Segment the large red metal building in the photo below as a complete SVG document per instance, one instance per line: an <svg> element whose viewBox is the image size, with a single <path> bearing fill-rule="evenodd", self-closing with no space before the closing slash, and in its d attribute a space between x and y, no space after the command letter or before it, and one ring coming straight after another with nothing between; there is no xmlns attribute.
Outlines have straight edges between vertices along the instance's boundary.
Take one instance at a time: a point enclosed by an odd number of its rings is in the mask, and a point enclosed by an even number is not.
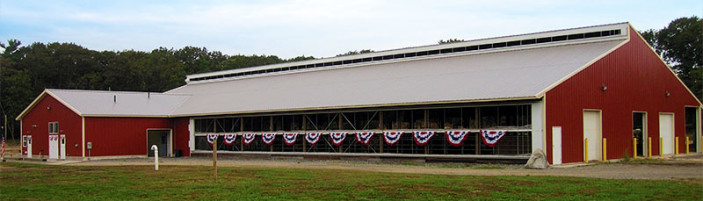
<svg viewBox="0 0 703 201"><path fill-rule="evenodd" d="M157 145L165 156L187 156L212 153L211 145L216 143L219 154L269 156L273 155L327 157L395 157L425 159L527 159L532 152L542 149L552 164L614 159L637 156L644 157L701 152L701 103L628 23L612 24L409 48L192 75L187 76L186 85L163 93L47 89L16 118L22 123L23 150L27 157L46 157L53 159L97 157L149 156L148 146Z"/></svg>

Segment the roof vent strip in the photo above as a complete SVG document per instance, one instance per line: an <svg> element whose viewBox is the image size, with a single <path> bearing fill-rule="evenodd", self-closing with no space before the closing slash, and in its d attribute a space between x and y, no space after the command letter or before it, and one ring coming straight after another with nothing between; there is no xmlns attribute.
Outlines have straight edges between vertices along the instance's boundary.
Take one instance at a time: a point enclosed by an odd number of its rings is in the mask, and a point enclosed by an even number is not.
<svg viewBox="0 0 703 201"><path fill-rule="evenodd" d="M499 48L519 46L562 41L574 40L612 36L621 34L621 29L616 29L614 30L610 30L581 33L529 39L492 43L483 44L461 47L450 48L395 54L346 60L329 62L325 62L310 64L295 66L287 66L278 68L259 70L248 71L235 73L224 74L208 76L204 77L190 78L189 81L200 81L227 78L262 74L280 72L290 71L342 65L378 61L398 59L440 54L449 54L454 53Z"/></svg>

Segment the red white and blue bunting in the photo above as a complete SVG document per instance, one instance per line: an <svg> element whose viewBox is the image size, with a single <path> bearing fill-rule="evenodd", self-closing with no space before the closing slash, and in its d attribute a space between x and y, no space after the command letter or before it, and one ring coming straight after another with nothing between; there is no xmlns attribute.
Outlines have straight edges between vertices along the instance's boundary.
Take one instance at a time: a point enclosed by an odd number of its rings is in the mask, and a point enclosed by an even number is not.
<svg viewBox="0 0 703 201"><path fill-rule="evenodd" d="M262 139L266 145L271 145L273 142L276 136L276 134L274 133L265 133L267 134L262 134Z"/></svg>
<svg viewBox="0 0 703 201"><path fill-rule="evenodd" d="M334 132L330 133L330 138L331 138L334 145L336 146L340 146L346 137L347 133L345 132Z"/></svg>
<svg viewBox="0 0 703 201"><path fill-rule="evenodd" d="M236 139L237 134L225 134L224 137L224 143L227 145L232 145Z"/></svg>
<svg viewBox="0 0 703 201"><path fill-rule="evenodd" d="M384 139L386 143L387 144L391 146L392 146L398 142L404 132L401 131L399 132L386 131L385 133L384 131Z"/></svg>
<svg viewBox="0 0 703 201"><path fill-rule="evenodd" d="M283 135L285 144L289 146L294 144L296 141L298 134L299 133L284 133Z"/></svg>
<svg viewBox="0 0 703 201"><path fill-rule="evenodd" d="M249 145L253 142L255 138L255 134L247 133L248 134L243 134L242 136L244 143L244 144L248 146Z"/></svg>
<svg viewBox="0 0 703 201"><path fill-rule="evenodd" d="M499 141L502 137L506 135L507 131L508 130L480 130L480 133L482 137L484 144L485 144L489 147L494 147Z"/></svg>
<svg viewBox="0 0 703 201"><path fill-rule="evenodd" d="M356 132L356 137L357 141L365 145L368 145L370 141L374 134L374 132Z"/></svg>
<svg viewBox="0 0 703 201"><path fill-rule="evenodd" d="M321 135L321 133L306 133L305 138L307 142L311 145L315 145L319 140Z"/></svg>
<svg viewBox="0 0 703 201"><path fill-rule="evenodd" d="M428 143L435 133L434 131L414 131L413 133L414 139L417 145L419 146L423 146Z"/></svg>
<svg viewBox="0 0 703 201"><path fill-rule="evenodd" d="M448 142L452 145L458 147L462 145L464 140L465 140L467 135L470 132L468 131L446 131L446 137Z"/></svg>
<svg viewBox="0 0 703 201"><path fill-rule="evenodd" d="M207 138L208 143L212 145L217 139L219 135L217 134L209 134L208 133Z"/></svg>

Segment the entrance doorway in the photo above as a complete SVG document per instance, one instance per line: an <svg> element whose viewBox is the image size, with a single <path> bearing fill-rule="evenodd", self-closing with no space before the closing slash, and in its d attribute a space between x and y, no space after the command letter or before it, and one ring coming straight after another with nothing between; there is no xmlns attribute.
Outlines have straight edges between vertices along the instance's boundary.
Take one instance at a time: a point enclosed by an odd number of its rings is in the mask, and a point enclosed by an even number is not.
<svg viewBox="0 0 703 201"><path fill-rule="evenodd" d="M601 148L602 144L601 129L601 116L600 111L584 111L583 116L583 131L584 141L588 140L588 145L586 148L588 153L586 157L588 161L595 160L602 160Z"/></svg>
<svg viewBox="0 0 703 201"><path fill-rule="evenodd" d="M698 151L698 145L699 141L698 136L698 128L700 128L698 124L698 122L700 122L698 118L700 116L698 113L698 108L694 107L686 107L685 112L685 122L686 126L685 131L686 137L689 139L688 144L684 145L689 147L689 151L694 153ZM685 143L685 138L684 141Z"/></svg>
<svg viewBox="0 0 703 201"><path fill-rule="evenodd" d="M659 125L660 137L661 141L660 141L662 149L660 152L663 155L670 155L674 153L674 135L673 137L674 129L674 119L673 114L660 114L659 119Z"/></svg>
<svg viewBox="0 0 703 201"><path fill-rule="evenodd" d="M647 142L645 141L649 138L647 138L646 123L646 113L640 112L634 112L633 115L633 137L637 140L636 149L637 149L636 156L645 156L646 151L647 147L646 148Z"/></svg>
<svg viewBox="0 0 703 201"><path fill-rule="evenodd" d="M170 156L171 150L171 130L147 130L147 152L149 157L153 157L154 153L151 149L152 144L158 147L159 156L161 157Z"/></svg>

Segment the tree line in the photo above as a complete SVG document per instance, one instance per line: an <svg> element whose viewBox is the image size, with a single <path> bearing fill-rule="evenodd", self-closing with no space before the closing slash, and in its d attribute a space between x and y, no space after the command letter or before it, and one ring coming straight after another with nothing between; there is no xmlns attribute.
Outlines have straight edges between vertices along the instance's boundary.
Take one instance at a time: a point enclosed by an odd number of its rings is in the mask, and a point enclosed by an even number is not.
<svg viewBox="0 0 703 201"><path fill-rule="evenodd" d="M273 55L227 55L217 51L210 51L206 48L186 46L180 49L158 48L149 52L132 50L116 51L97 51L88 49L72 43L44 43L36 42L24 47L20 40L8 40L7 43L0 42L0 47L4 49L0 54L0 111L4 115L0 117L8 119L8 133L19 135L19 122L15 122L14 118L38 96L45 88L131 91L141 91L162 92L185 84L185 75L193 74L296 61L315 59L311 56L300 56L288 59L283 59Z"/></svg>
<svg viewBox="0 0 703 201"><path fill-rule="evenodd" d="M210 51L203 47L195 47L187 46L180 49L158 48L149 52L132 50L116 51L100 51L90 50L72 43L50 43L46 44L38 42L25 46L18 40L8 40L7 43L0 42L1 53L0 58L0 110L8 119L8 133L19 136L19 123L13 120L34 98L46 88L162 92L185 84L185 75L296 61L315 59L311 56L300 56L288 59L283 59L273 55L227 55L217 51ZM640 33L670 66L699 99L703 98L703 31L703 21L695 16L675 19L668 26L658 30L652 29ZM350 51L336 56L360 54L374 52L368 48L358 51ZM439 44L462 42L462 39L451 38L447 40L439 40Z"/></svg>

